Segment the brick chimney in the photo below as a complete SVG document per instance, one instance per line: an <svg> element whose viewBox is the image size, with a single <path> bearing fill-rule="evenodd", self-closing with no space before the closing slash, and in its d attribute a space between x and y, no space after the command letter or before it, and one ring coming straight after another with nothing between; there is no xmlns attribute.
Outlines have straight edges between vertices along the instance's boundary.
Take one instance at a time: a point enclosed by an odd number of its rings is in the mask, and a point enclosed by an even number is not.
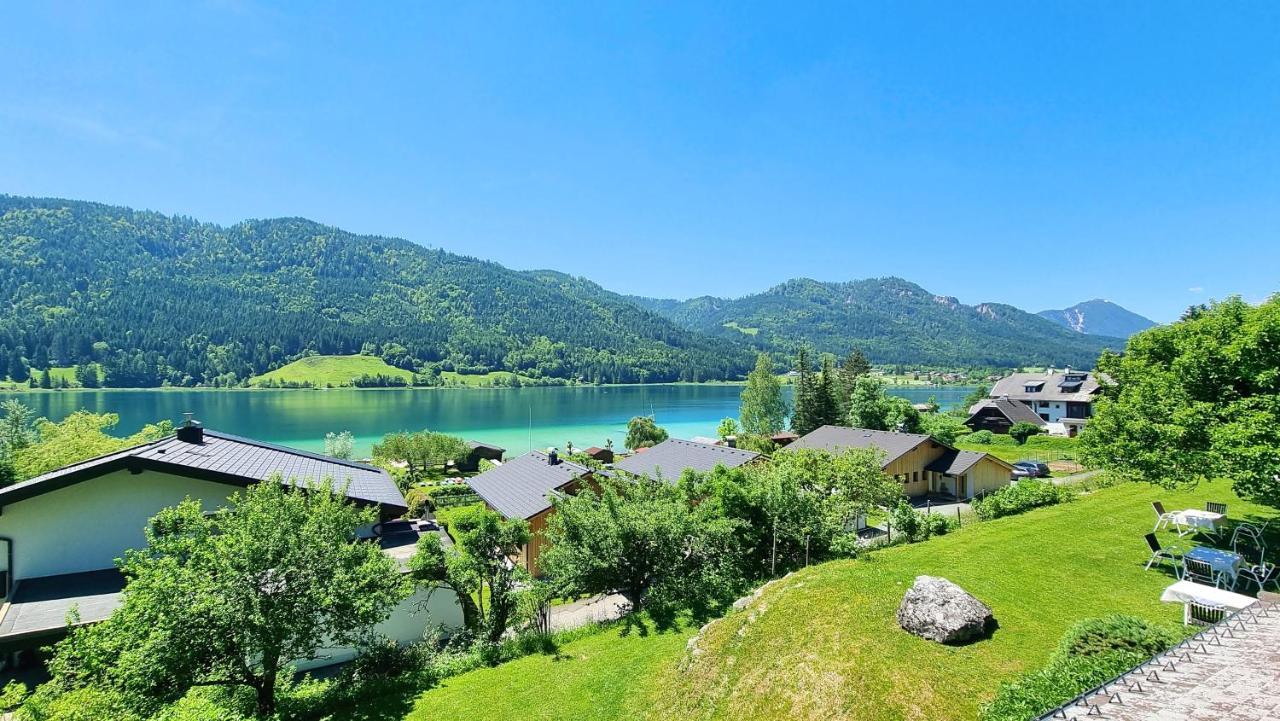
<svg viewBox="0 0 1280 721"><path fill-rule="evenodd" d="M183 414L184 418L182 425L177 429L176 433L178 440L189 443L198 444L203 444L203 425L193 417L193 413L188 412Z"/></svg>

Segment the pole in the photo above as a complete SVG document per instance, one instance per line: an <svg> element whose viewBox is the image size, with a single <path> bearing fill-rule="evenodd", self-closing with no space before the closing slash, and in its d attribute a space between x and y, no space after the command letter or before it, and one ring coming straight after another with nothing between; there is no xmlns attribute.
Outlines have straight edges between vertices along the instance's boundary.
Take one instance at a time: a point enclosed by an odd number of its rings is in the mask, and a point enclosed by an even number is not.
<svg viewBox="0 0 1280 721"><path fill-rule="evenodd" d="M777 539L776 532L777 520L776 516L773 518L772 531L771 569L771 577L776 576L776 553Z"/></svg>

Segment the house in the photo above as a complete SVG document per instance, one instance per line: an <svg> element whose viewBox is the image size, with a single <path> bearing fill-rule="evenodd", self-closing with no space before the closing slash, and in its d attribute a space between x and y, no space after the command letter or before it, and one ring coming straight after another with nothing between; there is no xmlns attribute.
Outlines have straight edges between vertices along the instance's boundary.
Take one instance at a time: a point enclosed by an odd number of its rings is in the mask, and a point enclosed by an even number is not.
<svg viewBox="0 0 1280 721"><path fill-rule="evenodd" d="M994 433L1007 434L1011 426L1020 422L1030 423L1042 429L1049 424L1026 404L1006 398L993 398L981 401L970 408L970 416L964 424L974 431L987 430Z"/></svg>
<svg viewBox="0 0 1280 721"><path fill-rule="evenodd" d="M674 482L687 470L702 472L710 471L720 464L732 469L764 457L759 453L727 446L679 439L669 439L652 447L628 456L615 464L615 469L637 476L666 479Z"/></svg>
<svg viewBox="0 0 1280 721"><path fill-rule="evenodd" d="M814 430L789 446L786 451L809 448L838 453L851 449L876 449L884 454L883 471L902 483L905 496L920 496L929 493L945 493L965 500L1009 484L1013 470L1011 465L989 454L956 450L935 440L928 435L882 431L827 425Z"/></svg>
<svg viewBox="0 0 1280 721"><path fill-rule="evenodd" d="M548 520L555 513L550 499L557 494L573 494L584 484L593 482L597 471L561 458L554 451L547 453L535 451L517 457L467 480L468 484L490 509L509 519L521 519L529 523L530 539L515 561L534 576L540 576L538 557L547 544L545 533Z"/></svg>
<svg viewBox="0 0 1280 721"><path fill-rule="evenodd" d="M585 455L599 462L606 464L611 464L614 460L614 453L611 447L604 448L593 446L584 451Z"/></svg>
<svg viewBox="0 0 1280 721"><path fill-rule="evenodd" d="M211 512L223 506L236 490L278 477L301 484L331 481L354 503L377 509L378 522L369 528L353 529L357 537L375 541L406 570L419 534L439 531L430 524L397 520L406 510L405 500L388 474L382 469L205 429L190 419L174 435L65 467L0 490L0 581L0 651L12 653L47 645L65 633L67 612L77 607L80 625L102 621L119 605L124 581L114 562L128 550L146 547L144 528L156 513L191 497ZM455 596L419 592L400 604L377 631L404 643L420 640L426 627L461 627L463 618ZM298 664L304 670L351 659L357 653L351 648L322 648L322 658Z"/></svg>
<svg viewBox="0 0 1280 721"><path fill-rule="evenodd" d="M1092 415L1093 404L1101 387L1096 374L1084 371L1074 371L1068 368L1060 372L1051 369L1043 373L1014 373L999 380L993 386L988 399L1003 399L1023 404L1045 423L1044 427L1050 433L1057 435L1075 435ZM971 416L981 409L978 403L969 409Z"/></svg>
<svg viewBox="0 0 1280 721"><path fill-rule="evenodd" d="M501 462L507 449L494 445L471 440L466 442L470 449L468 456L456 465L458 471L471 472L476 471L479 467L481 460Z"/></svg>
<svg viewBox="0 0 1280 721"><path fill-rule="evenodd" d="M791 431L781 431L770 436L770 440L776 445L780 447L786 446L799 439L799 435Z"/></svg>

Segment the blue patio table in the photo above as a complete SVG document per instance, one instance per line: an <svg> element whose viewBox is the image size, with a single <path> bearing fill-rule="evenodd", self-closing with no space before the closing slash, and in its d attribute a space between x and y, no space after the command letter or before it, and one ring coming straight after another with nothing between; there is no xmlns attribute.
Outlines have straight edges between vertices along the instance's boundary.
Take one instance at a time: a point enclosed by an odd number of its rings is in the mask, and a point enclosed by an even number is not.
<svg viewBox="0 0 1280 721"><path fill-rule="evenodd" d="M1243 561L1243 557L1239 554L1229 551L1202 546L1192 549L1183 555L1188 558L1206 563L1217 572L1229 575L1234 583L1238 571Z"/></svg>

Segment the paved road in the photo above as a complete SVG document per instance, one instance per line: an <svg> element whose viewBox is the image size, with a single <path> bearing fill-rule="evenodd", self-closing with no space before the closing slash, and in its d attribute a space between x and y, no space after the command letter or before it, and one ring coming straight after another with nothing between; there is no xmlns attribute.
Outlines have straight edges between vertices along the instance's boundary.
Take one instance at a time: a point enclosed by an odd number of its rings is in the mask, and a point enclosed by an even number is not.
<svg viewBox="0 0 1280 721"><path fill-rule="evenodd" d="M552 607L550 609L550 626L552 631L567 630L588 624L614 620L625 614L630 606L620 594L605 596L598 596Z"/></svg>

